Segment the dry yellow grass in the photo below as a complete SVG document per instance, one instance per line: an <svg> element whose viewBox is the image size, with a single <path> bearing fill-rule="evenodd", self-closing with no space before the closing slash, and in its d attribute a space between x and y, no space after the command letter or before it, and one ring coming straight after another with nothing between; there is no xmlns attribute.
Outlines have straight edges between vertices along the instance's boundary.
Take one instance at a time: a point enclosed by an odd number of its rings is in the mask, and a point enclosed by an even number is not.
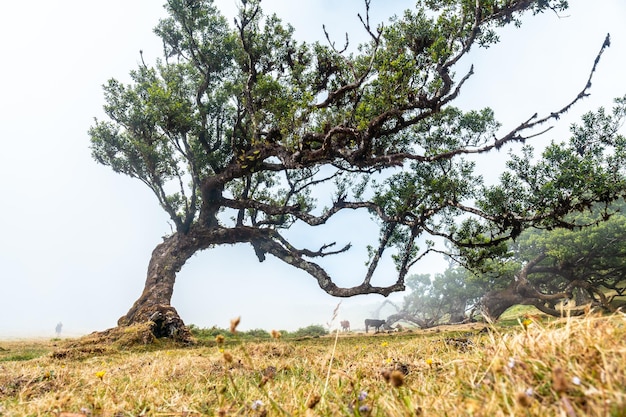
<svg viewBox="0 0 626 417"><path fill-rule="evenodd" d="M240 415L253 416L308 415L435 416L626 416L626 316L619 314L609 317L592 316L559 320L547 323L527 322L517 328L480 333L475 330L451 333L447 331L368 336L339 337L334 352L335 337L296 341L277 338L266 342L216 343L211 346L180 348L157 341L143 348L115 345L101 346L75 341L63 346L53 346L51 342L36 342L34 348L51 352L30 360L10 355L24 349L21 344L0 342L0 416L159 416Z"/></svg>

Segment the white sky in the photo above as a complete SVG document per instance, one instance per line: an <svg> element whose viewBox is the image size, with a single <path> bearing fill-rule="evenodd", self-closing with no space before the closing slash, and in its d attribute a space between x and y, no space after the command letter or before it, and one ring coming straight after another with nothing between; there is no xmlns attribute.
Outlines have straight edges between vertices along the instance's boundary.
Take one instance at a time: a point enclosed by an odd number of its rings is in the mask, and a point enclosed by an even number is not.
<svg viewBox="0 0 626 417"><path fill-rule="evenodd" d="M157 0L63 0L56 2L37 0L28 2L8 2L0 7L0 290L0 338L27 336L53 336L56 323L62 321L66 337L113 327L142 291L148 261L152 250L170 230L166 217L147 188L139 182L113 172L91 160L87 131L95 116L102 118L102 84L112 77L127 80L127 73L138 65L140 48L149 63L161 54L161 45L151 30L165 13ZM602 105L609 107L613 98L626 94L626 3L622 0L570 0L571 8L560 18L550 12L529 20L519 29L505 29L500 44L487 50L477 50L458 67L461 74L473 63L476 71L457 104L467 108L493 107L505 127L512 127L534 113L557 110L580 91L607 32L612 35L612 46L605 53L593 83L592 96L581 103L555 129L534 143L541 144L567 133L567 126L583 113ZM328 322L337 303L342 300L340 318L350 320L356 328L384 298L380 296L363 296L341 300L326 295L308 275L271 258L260 265L248 244L203 251L192 258L179 274L172 302L188 325L227 327L231 317L242 316L242 329L258 328L295 330L300 327ZM295 26L297 36L305 40L323 39L322 22L341 44L347 30L354 41L364 38L355 13L364 11L362 0L262 0L265 12L274 12ZM410 0L372 0L373 20L379 22L413 4ZM365 254L358 247L354 256L331 265L340 277L361 278L354 271L362 271ZM336 241L359 243L359 234L350 235L348 231L362 231L361 221L343 218L328 227L347 231ZM495 172L506 157L505 151L488 157L485 172ZM445 264L435 261L419 265L414 273L443 271ZM233 15L235 0L216 0L228 17ZM393 276L393 269L381 273ZM401 301L402 293L391 298Z"/></svg>

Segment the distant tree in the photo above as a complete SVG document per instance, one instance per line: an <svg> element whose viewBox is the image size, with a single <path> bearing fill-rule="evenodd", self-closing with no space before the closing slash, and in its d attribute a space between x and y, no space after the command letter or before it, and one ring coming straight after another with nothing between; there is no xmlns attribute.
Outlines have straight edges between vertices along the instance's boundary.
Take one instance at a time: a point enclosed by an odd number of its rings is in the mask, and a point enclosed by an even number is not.
<svg viewBox="0 0 626 417"><path fill-rule="evenodd" d="M513 246L512 258L508 261L508 268L516 267L516 274L502 277L500 288L486 292L481 302L485 311L491 318L496 319L509 307L519 304L533 305L543 312L558 317L564 313L556 306L562 302L567 302L568 314L573 315L581 314L585 309L580 305L594 304L608 311L615 311L614 299L626 295L626 215L622 214L626 205L622 204L620 212L605 221L577 230L558 229L550 231L532 231L522 234L519 239ZM597 216L589 215L576 216L578 221L588 223L598 222Z"/></svg>
<svg viewBox="0 0 626 417"><path fill-rule="evenodd" d="M404 298L403 304L398 312L387 317L387 323L391 324L401 320L412 323L422 328L428 328L439 324L463 322L469 318L467 313L471 313L472 308L485 292L469 278L472 274L469 270L457 265L452 265L445 271L432 277L428 274L421 274L409 275L406 279L406 284L410 291Z"/></svg>
<svg viewBox="0 0 626 417"><path fill-rule="evenodd" d="M583 115L582 124L571 126L572 137L567 142L550 144L536 161L530 147L526 146L521 156L513 156L508 163L509 170L502 175L501 184L488 188L478 200L478 206L495 209L492 214L509 211L513 224L516 217L529 212L529 206L519 205L520 201L530 202L532 212L542 216L541 206L551 206L555 201L567 211L567 207L585 200L585 195L597 193L604 194L595 204L588 200L586 210L557 217L548 217L534 225L533 229L521 234L515 242L482 248L458 246L458 253L464 264L477 266L484 272L474 281L488 291L482 301L485 311L493 318L497 318L509 307L516 304L530 304L549 314L556 315L561 314L553 307L565 298L571 298L576 291L610 310L612 298L604 296L609 289L613 295L622 295L625 290L623 253L626 234L623 199L618 205L609 195L617 195L626 189L623 172L623 166L626 153L626 138L619 133L626 119L626 98L615 99L615 105L610 112L603 108Z"/></svg>
<svg viewBox="0 0 626 417"><path fill-rule="evenodd" d="M304 328L300 328L293 332L289 333L289 338L300 337L318 337L326 335L329 333L324 326L320 325L310 325Z"/></svg>
<svg viewBox="0 0 626 417"><path fill-rule="evenodd" d="M539 200L531 187L499 200L495 189L473 206L484 191L482 181L464 155L483 154L537 135L535 128L557 118L587 93L589 83L567 107L543 117L533 117L501 135L491 109L464 112L451 105L474 70L457 77L453 68L474 47L495 44L497 27L518 22L522 13L565 9L565 0L514 0L505 2L456 0L419 0L415 9L385 25L371 25L368 0L360 17L370 41L352 53L328 40L328 45L296 43L292 28L273 16L264 16L257 0L243 0L233 28L209 0L168 0L165 7L170 16L160 21L155 30L164 44L164 57L151 66L143 61L131 74L131 85L112 79L104 86L107 121L96 120L89 132L94 160L139 180L151 189L175 228L152 252L143 293L118 323L119 327L152 320L154 334L186 340L190 334L175 309L170 305L176 274L194 253L218 245L249 242L260 262L269 254L310 274L327 294L340 297L371 293L386 295L405 289L405 277L411 267L434 248L432 241L418 246L428 234L446 239L454 246L487 247L518 235L527 226L551 221L556 226L567 213L587 207L591 202L612 200L623 193L600 178L591 185L556 182L553 193L569 197ZM314 228L347 211L368 212L380 227L379 242L371 246L365 276L360 284L340 288L317 259L347 252L351 246L348 241L338 247L332 239L317 249L292 245L287 230L296 223ZM371 282L375 271L387 253L395 260L397 280L382 287ZM317 201L315 193L330 190L331 201ZM547 168L546 176L558 178L558 169ZM613 146L610 137L602 145Z"/></svg>

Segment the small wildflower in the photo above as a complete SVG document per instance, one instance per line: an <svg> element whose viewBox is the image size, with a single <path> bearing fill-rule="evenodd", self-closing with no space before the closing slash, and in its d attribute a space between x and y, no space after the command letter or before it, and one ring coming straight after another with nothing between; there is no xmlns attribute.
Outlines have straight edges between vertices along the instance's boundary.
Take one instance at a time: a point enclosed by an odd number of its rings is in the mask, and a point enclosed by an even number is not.
<svg viewBox="0 0 626 417"><path fill-rule="evenodd" d="M215 339L217 344L220 345L224 343L225 341L225 337L223 335L219 334L215 337Z"/></svg>
<svg viewBox="0 0 626 417"><path fill-rule="evenodd" d="M526 318L521 322L524 329L526 329L532 324L532 320L528 318Z"/></svg>
<svg viewBox="0 0 626 417"><path fill-rule="evenodd" d="M365 415L369 414L371 410L370 406L366 405L363 405L359 407L359 411L361 414L365 414Z"/></svg>
<svg viewBox="0 0 626 417"><path fill-rule="evenodd" d="M264 406L263 402L260 400L256 400L252 403L251 407L254 411L255 410L259 409Z"/></svg>
<svg viewBox="0 0 626 417"><path fill-rule="evenodd" d="M280 339L282 335L281 335L280 331L274 330L272 330L271 333L272 338L279 340Z"/></svg>
<svg viewBox="0 0 626 417"><path fill-rule="evenodd" d="M386 358L385 361L388 365L389 364L392 362L392 359L390 358Z"/></svg>
<svg viewBox="0 0 626 417"><path fill-rule="evenodd" d="M581 385L581 379L579 377L575 376L572 379L572 383L575 385Z"/></svg>
<svg viewBox="0 0 626 417"><path fill-rule="evenodd" d="M233 357L231 353L229 352L224 352L223 355L224 360L229 363L231 363L233 361Z"/></svg>
<svg viewBox="0 0 626 417"><path fill-rule="evenodd" d="M425 361L427 365L432 366L433 364L433 359L431 358L427 358Z"/></svg>
<svg viewBox="0 0 626 417"><path fill-rule="evenodd" d="M525 394L530 397L534 396L534 392L533 388L528 388L527 390L526 388Z"/></svg>
<svg viewBox="0 0 626 417"><path fill-rule="evenodd" d="M106 373L106 371L99 371L95 373L95 376L102 380L104 376Z"/></svg>
<svg viewBox="0 0 626 417"><path fill-rule="evenodd" d="M321 399L321 396L318 394L313 394L309 399L307 403L307 408L312 409L318 404Z"/></svg>
<svg viewBox="0 0 626 417"><path fill-rule="evenodd" d="M508 367L512 369L515 365L515 361L514 358L509 358L509 360L507 364Z"/></svg>
<svg viewBox="0 0 626 417"><path fill-rule="evenodd" d="M360 392L358 397L359 401L363 401L365 400L367 396L367 392L366 391L362 391Z"/></svg>
<svg viewBox="0 0 626 417"><path fill-rule="evenodd" d="M240 316L236 318L231 320L230 325L230 332L234 334L238 330L236 330L238 326L240 323L241 318Z"/></svg>
<svg viewBox="0 0 626 417"><path fill-rule="evenodd" d="M388 343L389 342L385 341L381 343L381 347L382 347L384 348L388 346Z"/></svg>

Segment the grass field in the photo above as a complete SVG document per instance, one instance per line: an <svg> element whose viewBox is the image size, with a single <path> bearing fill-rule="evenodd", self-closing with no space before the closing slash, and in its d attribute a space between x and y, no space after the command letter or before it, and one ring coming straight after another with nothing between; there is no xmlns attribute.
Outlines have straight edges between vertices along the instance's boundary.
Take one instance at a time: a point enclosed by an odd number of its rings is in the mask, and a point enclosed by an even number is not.
<svg viewBox="0 0 626 417"><path fill-rule="evenodd" d="M270 341L245 341L232 334L201 341L193 347L179 347L162 340L146 345L132 343L132 328L128 339L102 344L90 339L0 342L0 416L52 416L67 417L90 416L343 416L626 416L626 315L619 313L612 316L589 316L548 321L537 317L521 320L516 325L479 332L483 325L475 325L388 334L343 334L300 340L285 340L277 335Z"/></svg>

